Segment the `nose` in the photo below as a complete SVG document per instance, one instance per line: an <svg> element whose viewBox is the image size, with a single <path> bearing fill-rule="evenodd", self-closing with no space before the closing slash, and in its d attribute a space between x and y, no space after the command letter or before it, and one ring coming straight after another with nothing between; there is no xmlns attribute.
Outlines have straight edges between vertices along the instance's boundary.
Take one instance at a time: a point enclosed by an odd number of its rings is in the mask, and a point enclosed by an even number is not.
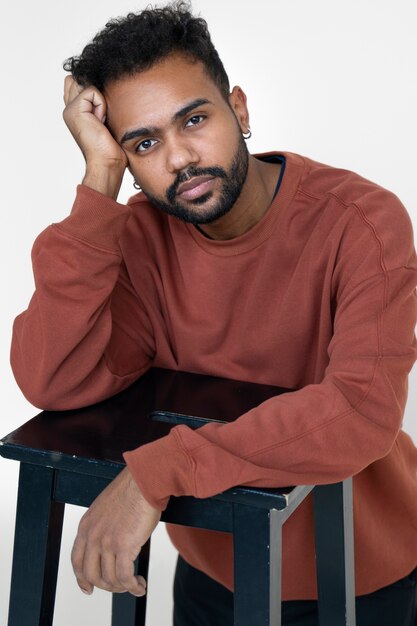
<svg viewBox="0 0 417 626"><path fill-rule="evenodd" d="M184 138L180 138L177 134L165 142L167 166L167 170L172 174L175 174L185 169L191 165L196 165L199 161L199 157L191 142Z"/></svg>

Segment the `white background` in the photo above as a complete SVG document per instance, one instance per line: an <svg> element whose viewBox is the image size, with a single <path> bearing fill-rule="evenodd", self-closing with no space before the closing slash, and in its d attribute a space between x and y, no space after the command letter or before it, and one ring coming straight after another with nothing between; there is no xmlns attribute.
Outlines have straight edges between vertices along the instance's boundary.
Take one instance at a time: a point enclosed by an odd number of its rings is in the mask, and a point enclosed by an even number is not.
<svg viewBox="0 0 417 626"><path fill-rule="evenodd" d="M394 191L407 206L415 226L417 222L416 180L417 108L416 64L417 50L415 0L292 0L195 0L193 8L205 17L233 85L240 84L248 95L253 137L248 144L252 152L275 149L298 152L321 161L354 170ZM2 67L0 110L1 138L1 195L2 237L0 270L2 274L0 365L1 371L1 435L9 432L37 412L22 397L9 370L8 359L12 320L26 306L33 288L29 251L36 235L51 222L61 220L71 208L75 186L82 176L83 161L61 118L62 103L63 59L78 52L108 18L143 9L146 3L122 0L36 0L15 0L2 7L0 40ZM96 591L91 599L78 592L70 570L69 551L82 510L69 506L66 518L54 625L110 624L110 600L108 594ZM0 625L6 624L17 476L17 463L0 459ZM175 556L161 527L154 542L148 626L170 625L171 600L170 581ZM405 427L417 441L415 373L412 374ZM126 180L121 193L122 202L132 193L131 181Z"/></svg>

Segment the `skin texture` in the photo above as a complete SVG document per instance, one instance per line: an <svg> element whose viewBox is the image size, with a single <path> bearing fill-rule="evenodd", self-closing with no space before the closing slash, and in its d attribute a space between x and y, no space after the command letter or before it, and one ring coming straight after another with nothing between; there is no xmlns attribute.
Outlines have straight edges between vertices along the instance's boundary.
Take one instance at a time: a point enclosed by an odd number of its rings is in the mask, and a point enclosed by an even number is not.
<svg viewBox="0 0 417 626"><path fill-rule="evenodd" d="M71 558L74 571L79 586L86 594L91 594L95 586L111 592L127 592L140 597L146 593L146 582L142 576L134 576L134 562L142 547L153 531L160 519L161 513L145 500L127 468L125 468L96 499L81 519Z"/></svg>
<svg viewBox="0 0 417 626"><path fill-rule="evenodd" d="M191 213L207 236L216 239L229 239L245 233L260 220L270 205L278 178L280 166L263 162L248 155L240 134L248 131L249 117L245 95L240 87L234 87L227 102L204 70L203 65L178 55L172 55L149 70L110 83L103 94L93 87L81 88L70 75L64 81L64 120L83 154L86 164L84 184L112 198L117 197L126 167L147 194L158 201L167 201L167 190L175 190L175 200ZM160 519L160 511L152 507L144 498L126 467L94 502L82 518L72 552L72 564L80 589L91 594L95 586L113 592L129 592L135 595L144 595L146 582L133 574L133 562ZM240 171L241 181L236 199L222 217L203 223L208 214L221 205L225 189L225 177L214 173L222 171L230 181L237 177L232 168L237 156L239 165L247 159ZM196 180L202 182L202 191L179 194L184 183L193 185ZM137 136L137 130L144 128L149 129ZM204 172L203 178L199 178L194 172Z"/></svg>

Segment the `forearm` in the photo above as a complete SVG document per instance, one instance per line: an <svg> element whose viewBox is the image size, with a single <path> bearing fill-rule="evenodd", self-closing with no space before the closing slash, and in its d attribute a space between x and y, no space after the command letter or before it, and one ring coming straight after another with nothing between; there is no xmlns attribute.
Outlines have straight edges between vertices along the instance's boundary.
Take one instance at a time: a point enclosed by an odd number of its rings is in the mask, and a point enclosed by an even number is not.
<svg viewBox="0 0 417 626"><path fill-rule="evenodd" d="M353 286L346 294L348 305L335 324L335 334L329 348L330 361L323 381L272 399L243 415L232 424L209 424L194 432L185 426L176 427L167 438L124 455L146 498L156 506L163 507L170 495L189 495L207 497L239 484L272 487L302 484L315 484L336 482L357 473L389 452L401 427L407 392L407 376L416 358L416 345L413 333L416 316L416 298L414 290L417 272L414 268L399 268L386 275L381 274L358 284L355 298Z"/></svg>
<svg viewBox="0 0 417 626"><path fill-rule="evenodd" d="M125 165L118 162L114 162L106 167L99 163L97 164L91 163L87 166L85 175L83 179L82 184L112 199L116 200L121 186L125 169Z"/></svg>
<svg viewBox="0 0 417 626"><path fill-rule="evenodd" d="M170 495L178 496L189 495L200 498L209 497L238 485L266 487L279 487L308 484L325 484L339 481L359 472L369 464L388 453L397 435L401 420L398 415L392 418L392 429L381 427L354 409L341 397L336 399L338 392L324 384L310 387L268 401L228 425L210 424L194 431L185 426L178 426L166 437L125 454L125 459L141 490L152 505L164 509Z"/></svg>
<svg viewBox="0 0 417 626"><path fill-rule="evenodd" d="M129 209L85 188L80 188L71 216L59 224L47 228L36 241L33 250L33 262L36 290L27 310L16 319L13 336L11 359L16 378L24 393L32 403L43 408L65 409L92 403L115 393L129 384L149 366L149 360L139 336L137 345L132 346L131 338L124 337L119 325L114 339L113 326L112 295L120 280L121 258L118 242L129 215ZM112 355L112 344L128 342L127 351L135 362L127 374L118 372L117 362L107 365ZM119 293L127 290L119 285ZM125 297L134 298L134 293Z"/></svg>

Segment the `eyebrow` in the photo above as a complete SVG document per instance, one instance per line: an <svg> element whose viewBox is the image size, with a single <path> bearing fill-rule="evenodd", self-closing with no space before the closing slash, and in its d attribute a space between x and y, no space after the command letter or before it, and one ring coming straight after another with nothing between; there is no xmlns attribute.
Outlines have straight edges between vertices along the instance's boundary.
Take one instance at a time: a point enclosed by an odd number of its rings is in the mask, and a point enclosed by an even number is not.
<svg viewBox="0 0 417 626"><path fill-rule="evenodd" d="M149 127L142 127L129 131L125 132L121 139L119 143L122 144L130 140L141 136L158 134L160 130L158 127L153 126ZM202 98L198 98L187 104L180 109L172 116L171 121L173 122L177 121L185 116L196 108L202 105L207 104L213 104L208 99Z"/></svg>

